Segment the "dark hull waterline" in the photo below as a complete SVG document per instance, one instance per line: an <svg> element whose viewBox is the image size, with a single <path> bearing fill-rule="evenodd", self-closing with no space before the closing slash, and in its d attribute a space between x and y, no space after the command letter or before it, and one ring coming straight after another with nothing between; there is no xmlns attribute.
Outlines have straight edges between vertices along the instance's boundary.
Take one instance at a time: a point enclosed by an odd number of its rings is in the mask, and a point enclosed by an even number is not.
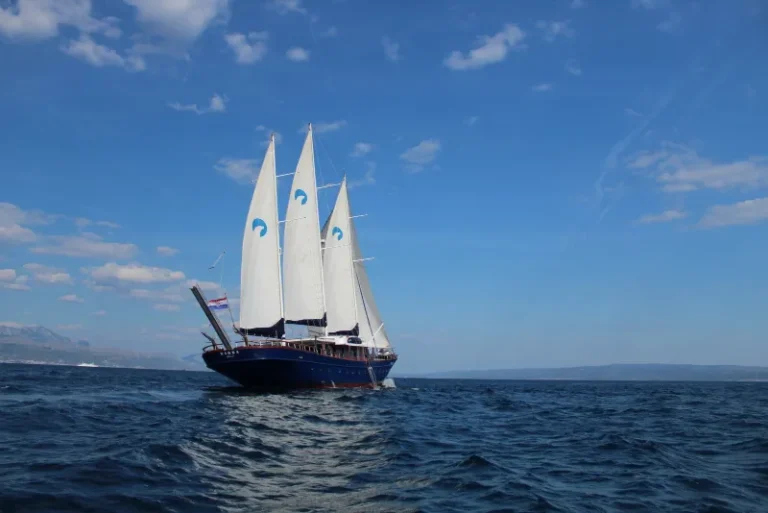
<svg viewBox="0 0 768 513"><path fill-rule="evenodd" d="M323 355L308 351L282 347L238 347L231 350L208 351L203 353L203 359L208 367L245 387L267 389L339 388L346 387L372 387L372 382L368 369L369 362L361 360L354 360ZM397 359L374 360L369 363L377 384L381 384L387 377Z"/></svg>

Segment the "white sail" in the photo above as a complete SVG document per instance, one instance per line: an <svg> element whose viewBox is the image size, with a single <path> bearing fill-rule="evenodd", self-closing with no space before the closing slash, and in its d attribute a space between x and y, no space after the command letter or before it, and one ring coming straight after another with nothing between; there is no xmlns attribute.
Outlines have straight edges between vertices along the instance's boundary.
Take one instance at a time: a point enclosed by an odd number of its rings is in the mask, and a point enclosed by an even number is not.
<svg viewBox="0 0 768 513"><path fill-rule="evenodd" d="M285 314L287 322L311 325L323 325L326 311L325 304L322 257L312 130L310 125L294 176L288 204L284 234L283 267Z"/></svg>
<svg viewBox="0 0 768 513"><path fill-rule="evenodd" d="M356 333L358 321L356 309L354 269L352 259L350 212L346 181L346 177L341 185L334 208L329 218L325 230L323 262L325 282L327 317L327 328L329 333Z"/></svg>
<svg viewBox="0 0 768 513"><path fill-rule="evenodd" d="M358 313L359 325L359 336L366 345L372 345L380 350L391 347L382 319L375 301L365 267L354 222L350 218L350 229L356 284L356 309Z"/></svg>
<svg viewBox="0 0 768 513"><path fill-rule="evenodd" d="M255 186L246 221L243 240L241 270L240 329L252 335L281 336L284 332L282 292L280 271L275 152L274 137L272 137L261 167Z"/></svg>

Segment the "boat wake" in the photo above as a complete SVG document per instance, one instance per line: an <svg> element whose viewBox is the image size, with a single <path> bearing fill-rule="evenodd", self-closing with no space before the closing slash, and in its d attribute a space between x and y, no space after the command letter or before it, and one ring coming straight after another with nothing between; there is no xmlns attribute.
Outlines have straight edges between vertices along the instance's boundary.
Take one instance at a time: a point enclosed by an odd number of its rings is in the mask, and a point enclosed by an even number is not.
<svg viewBox="0 0 768 513"><path fill-rule="evenodd" d="M382 381L381 386L383 388L389 388L393 389L397 388L394 379L390 378L387 378Z"/></svg>

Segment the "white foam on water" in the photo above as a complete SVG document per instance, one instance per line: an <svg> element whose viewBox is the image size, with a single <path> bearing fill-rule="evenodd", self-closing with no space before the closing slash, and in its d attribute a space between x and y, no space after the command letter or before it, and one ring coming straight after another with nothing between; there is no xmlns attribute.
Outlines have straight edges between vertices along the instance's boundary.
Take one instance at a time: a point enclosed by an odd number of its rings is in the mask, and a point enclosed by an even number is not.
<svg viewBox="0 0 768 513"><path fill-rule="evenodd" d="M386 379L382 381L381 386L384 388L396 388L396 385L394 379L390 378L386 378Z"/></svg>

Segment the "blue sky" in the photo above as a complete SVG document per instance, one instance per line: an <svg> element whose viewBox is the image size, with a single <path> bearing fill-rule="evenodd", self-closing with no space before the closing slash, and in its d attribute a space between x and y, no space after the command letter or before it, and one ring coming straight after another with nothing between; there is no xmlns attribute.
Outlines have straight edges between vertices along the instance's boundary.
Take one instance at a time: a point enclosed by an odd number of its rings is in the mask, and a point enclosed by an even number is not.
<svg viewBox="0 0 768 513"><path fill-rule="evenodd" d="M765 3L656 0L501 2L379 2L359 0L185 0L0 0L0 322L45 325L78 340L186 355L200 350L203 318L186 286L191 279L205 281L211 298L221 277L230 297L238 294L240 243L252 186L270 132L277 132L277 173L293 172L309 120L314 126L320 183L334 183L347 173L354 214L367 213L357 224L376 297L404 371L643 362L768 364L768 273L764 270L768 236L768 87L766 9ZM321 190L321 218L330 211L335 189ZM285 208L291 178L280 179L281 211ZM206 270L223 249L227 252L218 271Z"/></svg>

